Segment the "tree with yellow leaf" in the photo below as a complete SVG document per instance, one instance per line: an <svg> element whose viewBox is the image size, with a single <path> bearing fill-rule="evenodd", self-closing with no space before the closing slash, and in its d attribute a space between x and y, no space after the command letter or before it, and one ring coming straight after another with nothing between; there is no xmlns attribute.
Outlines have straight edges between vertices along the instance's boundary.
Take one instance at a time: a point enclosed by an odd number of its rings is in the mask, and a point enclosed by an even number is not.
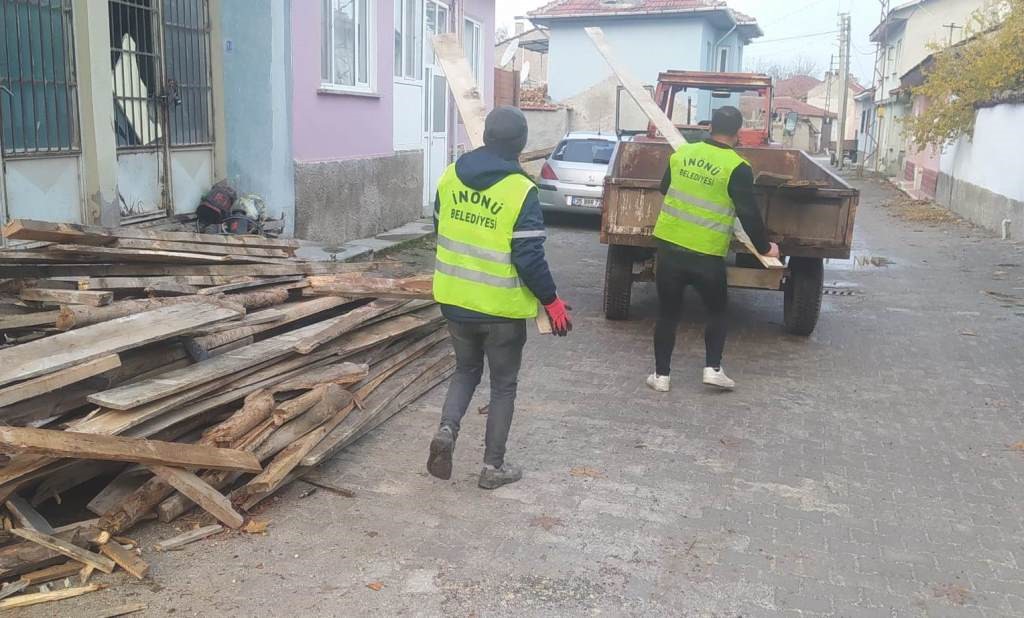
<svg viewBox="0 0 1024 618"><path fill-rule="evenodd" d="M920 115L906 120L909 133L920 150L929 145L941 147L965 135L972 136L978 106L993 100L1004 93L1024 89L1024 0L1007 0L995 8L977 13L969 32L970 36L965 42L950 47L935 50L933 66L927 71L923 84L912 89L913 96L926 96L929 104Z"/></svg>

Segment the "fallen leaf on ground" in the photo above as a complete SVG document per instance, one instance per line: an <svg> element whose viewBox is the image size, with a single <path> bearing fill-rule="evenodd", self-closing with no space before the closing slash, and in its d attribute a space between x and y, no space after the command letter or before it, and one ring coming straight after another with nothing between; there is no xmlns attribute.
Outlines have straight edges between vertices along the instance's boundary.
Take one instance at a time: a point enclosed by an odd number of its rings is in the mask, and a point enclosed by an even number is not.
<svg viewBox="0 0 1024 618"><path fill-rule="evenodd" d="M367 588L368 588L376 592L382 590L384 586L384 584L380 582L372 582L374 583L367 584Z"/></svg>
<svg viewBox="0 0 1024 618"><path fill-rule="evenodd" d="M554 527L563 525L562 519L545 515L541 515L531 519L529 523L530 527L538 527L542 528L546 531L550 531Z"/></svg>
<svg viewBox="0 0 1024 618"><path fill-rule="evenodd" d="M249 519L242 527L242 531L251 534L265 534L269 526L269 520Z"/></svg>
<svg viewBox="0 0 1024 618"><path fill-rule="evenodd" d="M1024 440L1022 440L1010 446L1010 449L1013 450L1024 452Z"/></svg>
<svg viewBox="0 0 1024 618"><path fill-rule="evenodd" d="M934 596L938 598L944 598L950 603L955 606L964 606L971 597L970 591L963 586L958 584L944 584L934 588Z"/></svg>
<svg viewBox="0 0 1024 618"><path fill-rule="evenodd" d="M579 478L603 478L603 474L601 471L591 467L583 466L578 466L571 468L569 472L571 476Z"/></svg>

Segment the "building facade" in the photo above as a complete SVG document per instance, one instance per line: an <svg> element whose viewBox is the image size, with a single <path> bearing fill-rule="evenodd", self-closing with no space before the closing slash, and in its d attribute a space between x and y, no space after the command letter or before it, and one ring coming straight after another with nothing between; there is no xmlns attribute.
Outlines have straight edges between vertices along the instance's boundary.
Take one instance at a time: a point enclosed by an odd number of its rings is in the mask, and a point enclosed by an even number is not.
<svg viewBox="0 0 1024 618"><path fill-rule="evenodd" d="M587 26L600 26L620 61L645 85L655 85L660 73L667 70L681 70L735 72L742 71L744 47L753 39L763 34L754 19L729 8L722 3L702 0L637 0L628 2L600 0L563 0L550 3L529 14L531 21L549 30L548 93L553 102L574 104L581 112L574 121L574 130L613 130L617 83L583 28ZM700 110L699 115L709 115L711 103L709 93L693 104ZM739 105L738 97L718 103ZM608 113L593 113L604 109Z"/></svg>
<svg viewBox="0 0 1024 618"><path fill-rule="evenodd" d="M195 210L202 194L216 181L226 177L240 192L261 194L272 217L284 216L287 232L330 244L375 234L422 216L427 212L437 177L467 144L445 78L432 53L431 36L453 31L461 37L485 102L493 97L495 0L0 0L0 118L3 173L0 182L3 216L112 225Z"/></svg>

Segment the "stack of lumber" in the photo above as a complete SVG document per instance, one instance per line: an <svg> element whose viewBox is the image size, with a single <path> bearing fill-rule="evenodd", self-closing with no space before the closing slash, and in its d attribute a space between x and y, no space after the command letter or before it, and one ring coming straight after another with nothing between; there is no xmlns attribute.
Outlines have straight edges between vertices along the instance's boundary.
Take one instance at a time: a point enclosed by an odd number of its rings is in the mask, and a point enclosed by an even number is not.
<svg viewBox="0 0 1024 618"><path fill-rule="evenodd" d="M0 252L0 502L4 524L0 542L0 609L66 598L101 588L85 583L94 568L108 573L119 567L135 577L146 577L145 550L173 548L226 528L245 529L253 525L247 512L289 483L299 479L447 379L455 368L440 313L431 298L428 278L397 278L377 264L310 263L292 258L296 245L286 240L93 227L15 220L3 230L9 239L32 243ZM170 523L188 512L204 526L146 549L124 536L136 523L153 517ZM51 591L52 581L72 581L76 584Z"/></svg>

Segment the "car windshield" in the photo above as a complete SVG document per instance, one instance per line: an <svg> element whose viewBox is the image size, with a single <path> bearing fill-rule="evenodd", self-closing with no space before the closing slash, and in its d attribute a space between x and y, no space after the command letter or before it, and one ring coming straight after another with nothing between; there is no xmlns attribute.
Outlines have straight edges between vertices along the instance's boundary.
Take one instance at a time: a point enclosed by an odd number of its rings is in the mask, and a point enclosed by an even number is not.
<svg viewBox="0 0 1024 618"><path fill-rule="evenodd" d="M577 163L606 164L610 162L615 142L601 139L568 139L561 142L555 151L552 158L557 161Z"/></svg>

